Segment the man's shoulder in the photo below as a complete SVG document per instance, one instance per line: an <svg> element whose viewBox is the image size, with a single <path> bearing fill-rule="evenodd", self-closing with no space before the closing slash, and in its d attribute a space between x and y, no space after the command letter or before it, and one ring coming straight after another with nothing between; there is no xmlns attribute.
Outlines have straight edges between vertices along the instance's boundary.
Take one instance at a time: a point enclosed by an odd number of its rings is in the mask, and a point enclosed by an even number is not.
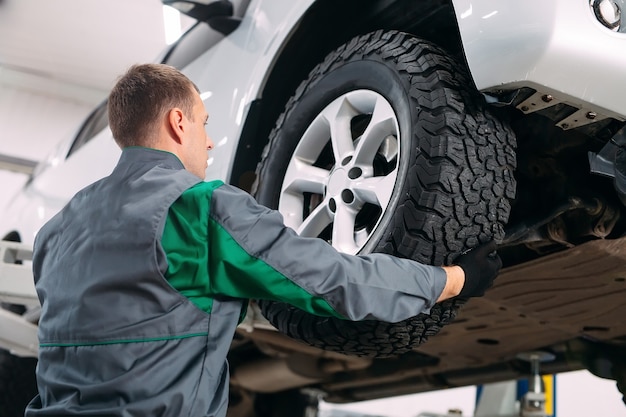
<svg viewBox="0 0 626 417"><path fill-rule="evenodd" d="M212 181L202 181L194 185L186 190L183 194L200 194L211 193L217 189L226 185L222 180L214 180Z"/></svg>
<svg viewBox="0 0 626 417"><path fill-rule="evenodd" d="M211 207L211 213L219 212L223 214L232 213L236 211L249 210L251 206L256 205L254 198L247 192L235 186L227 184L220 180L201 182L191 187L184 192L180 201L183 202L208 203Z"/></svg>
<svg viewBox="0 0 626 417"><path fill-rule="evenodd" d="M185 190L174 204L175 205L202 205L209 204L213 197L215 190L225 186L224 182L219 180L213 181L201 181L193 185Z"/></svg>

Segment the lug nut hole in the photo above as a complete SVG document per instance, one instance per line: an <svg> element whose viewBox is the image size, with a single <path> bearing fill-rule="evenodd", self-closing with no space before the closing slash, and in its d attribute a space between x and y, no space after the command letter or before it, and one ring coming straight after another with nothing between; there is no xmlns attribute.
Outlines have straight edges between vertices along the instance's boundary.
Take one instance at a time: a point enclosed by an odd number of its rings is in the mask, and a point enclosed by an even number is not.
<svg viewBox="0 0 626 417"><path fill-rule="evenodd" d="M362 171L360 168L356 167L353 168L348 171L348 177L353 180L358 178L361 177L362 173Z"/></svg>
<svg viewBox="0 0 626 417"><path fill-rule="evenodd" d="M331 198L329 202L329 208L331 212L335 213L336 211L336 202L334 198Z"/></svg>
<svg viewBox="0 0 626 417"><path fill-rule="evenodd" d="M342 191L341 196L344 203L349 204L353 202L354 200L354 195L352 191L348 189L346 189Z"/></svg>

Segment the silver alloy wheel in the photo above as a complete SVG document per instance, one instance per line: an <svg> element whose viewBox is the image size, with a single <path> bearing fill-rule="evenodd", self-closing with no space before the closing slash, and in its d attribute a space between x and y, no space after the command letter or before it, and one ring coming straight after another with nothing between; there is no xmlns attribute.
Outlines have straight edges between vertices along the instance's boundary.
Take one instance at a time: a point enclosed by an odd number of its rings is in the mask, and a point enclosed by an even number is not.
<svg viewBox="0 0 626 417"><path fill-rule="evenodd" d="M340 96L323 109L306 130L290 160L281 189L278 209L284 216L285 224L297 231L300 235L325 239L342 252L355 254L365 245L376 228L390 201L398 174L399 148L400 141L398 120L391 105L382 95L370 90L355 90Z"/></svg>

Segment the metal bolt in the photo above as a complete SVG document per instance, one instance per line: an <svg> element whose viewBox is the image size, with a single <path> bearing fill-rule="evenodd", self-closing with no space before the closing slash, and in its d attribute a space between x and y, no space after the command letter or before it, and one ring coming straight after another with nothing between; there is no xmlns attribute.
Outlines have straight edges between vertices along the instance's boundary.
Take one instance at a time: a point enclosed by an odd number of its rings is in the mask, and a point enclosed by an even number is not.
<svg viewBox="0 0 626 417"><path fill-rule="evenodd" d="M527 106L522 106L521 109L523 112L527 112L529 109L529 107Z"/></svg>
<svg viewBox="0 0 626 417"><path fill-rule="evenodd" d="M586 117L591 120L595 119L597 117L597 113L591 111L586 114Z"/></svg>
<svg viewBox="0 0 626 417"><path fill-rule="evenodd" d="M554 97L549 94L547 94L542 96L542 100L547 103L551 102L554 98Z"/></svg>
<svg viewBox="0 0 626 417"><path fill-rule="evenodd" d="M569 124L565 123L564 123L561 125L562 129L567 129L569 128Z"/></svg>

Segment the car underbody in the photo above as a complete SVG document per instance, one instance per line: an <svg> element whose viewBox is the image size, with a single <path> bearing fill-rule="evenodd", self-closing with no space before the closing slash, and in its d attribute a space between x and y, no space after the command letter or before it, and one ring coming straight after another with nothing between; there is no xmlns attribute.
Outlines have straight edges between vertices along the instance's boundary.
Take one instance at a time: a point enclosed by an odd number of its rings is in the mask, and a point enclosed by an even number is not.
<svg viewBox="0 0 626 417"><path fill-rule="evenodd" d="M622 319L626 313L626 306L622 301L626 295L626 238L611 240L596 240L529 262L504 269L491 290L482 298L471 299L460 310L456 320L415 350L397 357L377 359L353 357L325 351L291 340L268 327L264 329L259 326L252 331L244 325L240 327L231 353L234 372L232 384L258 393L296 387L300 384L319 390L329 402L349 402L499 381L526 378L531 374L528 362L518 357L521 352L544 351L555 355L555 360L542 364L542 372L554 373L583 369L588 343L626 344L626 324ZM261 359L256 363L250 360L251 351L257 348L274 359ZM245 355L249 363L238 369L239 355ZM247 346L251 341L256 347Z"/></svg>

